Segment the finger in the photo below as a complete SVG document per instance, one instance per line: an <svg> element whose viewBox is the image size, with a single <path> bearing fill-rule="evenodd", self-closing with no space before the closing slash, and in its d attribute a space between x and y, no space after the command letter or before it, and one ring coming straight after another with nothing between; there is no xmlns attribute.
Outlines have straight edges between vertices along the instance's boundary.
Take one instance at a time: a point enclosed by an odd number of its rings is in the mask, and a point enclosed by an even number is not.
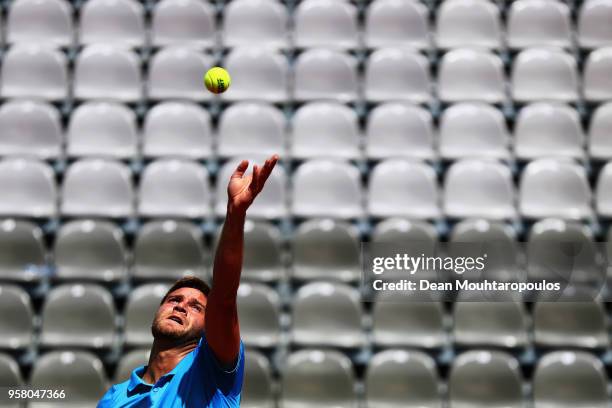
<svg viewBox="0 0 612 408"><path fill-rule="evenodd" d="M232 178L242 178L249 164L248 160L242 160L238 165L231 177Z"/></svg>
<svg viewBox="0 0 612 408"><path fill-rule="evenodd" d="M256 193L258 192L260 175L261 170L257 165L253 165L253 170L252 179L249 187L252 192Z"/></svg>
<svg viewBox="0 0 612 408"><path fill-rule="evenodd" d="M277 163L278 157L276 154L269 159L267 160L266 161L262 170L261 175L259 182L260 184L260 188L263 188L263 186Z"/></svg>

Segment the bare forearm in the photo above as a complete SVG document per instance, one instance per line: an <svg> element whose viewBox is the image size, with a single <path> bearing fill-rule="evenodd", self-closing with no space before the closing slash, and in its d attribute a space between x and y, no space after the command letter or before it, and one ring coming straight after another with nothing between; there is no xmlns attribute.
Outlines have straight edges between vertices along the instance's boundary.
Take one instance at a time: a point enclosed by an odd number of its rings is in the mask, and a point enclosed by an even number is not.
<svg viewBox="0 0 612 408"><path fill-rule="evenodd" d="M213 293L218 299L224 303L230 303L235 301L237 291L239 284L243 258L244 236L244 226L246 215L244 211L236 209L228 204L228 210L216 251L213 270Z"/></svg>

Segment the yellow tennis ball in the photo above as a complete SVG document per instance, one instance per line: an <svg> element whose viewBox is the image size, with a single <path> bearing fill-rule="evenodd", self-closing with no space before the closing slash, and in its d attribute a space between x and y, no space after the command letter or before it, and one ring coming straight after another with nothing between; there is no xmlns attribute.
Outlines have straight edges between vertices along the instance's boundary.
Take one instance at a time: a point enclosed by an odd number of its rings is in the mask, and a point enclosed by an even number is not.
<svg viewBox="0 0 612 408"><path fill-rule="evenodd" d="M217 94L225 92L231 84L231 78L228 72L224 69L220 67L213 67L207 71L204 78L204 82L207 89L211 92Z"/></svg>

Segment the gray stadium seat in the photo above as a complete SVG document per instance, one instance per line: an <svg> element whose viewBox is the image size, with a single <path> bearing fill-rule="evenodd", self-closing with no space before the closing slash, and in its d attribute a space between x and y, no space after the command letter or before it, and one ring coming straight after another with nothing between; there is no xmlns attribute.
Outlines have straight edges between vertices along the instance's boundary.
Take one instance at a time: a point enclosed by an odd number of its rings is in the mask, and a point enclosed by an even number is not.
<svg viewBox="0 0 612 408"><path fill-rule="evenodd" d="M139 191L138 213L145 217L175 217L198 218L208 216L211 211L211 195L207 168L194 161L168 158L154 161L145 168L141 176Z"/></svg>
<svg viewBox="0 0 612 408"><path fill-rule="evenodd" d="M73 23L73 9L69 2L62 0L45 0L40 2L33 0L20 0L12 3L10 7L7 22L7 43L11 44L22 43L40 43L54 47L63 47L72 45L74 40Z"/></svg>
<svg viewBox="0 0 612 408"><path fill-rule="evenodd" d="M603 364L593 355L584 352L564 351L556 351L543 356L538 362L534 373L533 384L534 408L568 408L578 407L605 408L609 407L609 394L607 390L607 384L608 378Z"/></svg>
<svg viewBox="0 0 612 408"><path fill-rule="evenodd" d="M245 155L263 155L267 156L276 153L282 157L285 152L287 126L286 119L280 109L269 104L258 102L244 102L231 105L223 111L219 119L218 132L218 154L222 157L231 157ZM256 1L268 2L271 0L257 0Z"/></svg>
<svg viewBox="0 0 612 408"><path fill-rule="evenodd" d="M32 98L53 101L61 100L67 97L68 87L68 64L66 55L60 51L41 45L29 43L16 45L10 48L3 56L1 75L2 79L0 90L0 95L4 98Z"/></svg>
<svg viewBox="0 0 612 408"><path fill-rule="evenodd" d="M72 157L101 156L122 159L128 159L136 156L138 140L137 119L135 113L125 105L109 102L92 102L81 105L72 112L67 133L67 155Z"/></svg>
<svg viewBox="0 0 612 408"><path fill-rule="evenodd" d="M127 252L124 235L121 229L113 223L100 220L77 220L63 224L55 235L54 252L55 273L54 278L63 280L72 279L109 282L125 279L128 273Z"/></svg>
<svg viewBox="0 0 612 408"><path fill-rule="evenodd" d="M544 0L520 0L512 3L508 16L507 42L511 48L518 49L540 46L545 46L569 48L572 43L571 11L567 4L560 2L551 2Z"/></svg>
<svg viewBox="0 0 612 408"><path fill-rule="evenodd" d="M10 356L8 354L0 353L0 383L4 387L19 387L25 385L17 362ZM3 408L22 408L24 405L14 400L10 402L8 392L0 396L0 403Z"/></svg>
<svg viewBox="0 0 612 408"><path fill-rule="evenodd" d="M46 251L44 243L42 230L34 224L23 220L5 219L0 222L0 280L4 281L23 282L37 281L41 278L46 266Z"/></svg>
<svg viewBox="0 0 612 408"><path fill-rule="evenodd" d="M357 290L345 284L325 282L313 282L300 288L293 299L292 326L290 333L291 340L294 344L302 346L327 346L347 348L359 348L365 344L365 335L362 329L362 308Z"/></svg>
<svg viewBox="0 0 612 408"><path fill-rule="evenodd" d="M64 284L50 290L46 296L41 315L42 323L40 342L43 347L84 347L98 349L110 348L113 344L115 339L115 324L116 314L112 296L107 290L100 286L92 284Z"/></svg>
<svg viewBox="0 0 612 408"><path fill-rule="evenodd" d="M464 353L455 358L452 364L449 377L449 408L482 408L487 407L506 408L527 407L522 394L522 383L523 379L520 371L518 361L510 355L499 351L472 350Z"/></svg>
<svg viewBox="0 0 612 408"><path fill-rule="evenodd" d="M120 383L129 379L133 370L141 366L148 364L150 353L150 349L136 349L123 354L118 363L115 373L113 383Z"/></svg>
<svg viewBox="0 0 612 408"><path fill-rule="evenodd" d="M153 338L151 331L151 326L162 299L170 287L170 284L154 283L139 286L130 292L125 308L125 341L128 346L148 347L152 346Z"/></svg>
<svg viewBox="0 0 612 408"><path fill-rule="evenodd" d="M439 408L443 407L440 393L440 381L434 360L426 354L419 351L409 351L397 349L392 349L377 353L369 361L365 378L365 390L367 407L372 408L380 407L389 408Z"/></svg>
<svg viewBox="0 0 612 408"><path fill-rule="evenodd" d="M145 157L179 156L194 159L209 158L212 154L212 147L213 139L210 113L202 107L188 101L172 101L160 103L147 112L143 126L143 135L142 150Z"/></svg>
<svg viewBox="0 0 612 408"><path fill-rule="evenodd" d="M294 91L293 98L298 101L310 101L320 99L327 99L342 102L349 102L357 99L359 83L357 72L357 60L352 56L346 53L325 48L313 48L300 54L294 64Z"/></svg>
<svg viewBox="0 0 612 408"><path fill-rule="evenodd" d="M263 46L273 49L283 49L288 47L288 29L289 14L286 6L279 1L259 0L239 0L228 3L224 8L223 43L225 47L252 46Z"/></svg>
<svg viewBox="0 0 612 408"><path fill-rule="evenodd" d="M612 159L612 140L609 136L609 131L612 127L612 103L608 102L598 106L591 115L590 123L588 133L589 147L588 145L589 156L597 160L607 160Z"/></svg>
<svg viewBox="0 0 612 408"><path fill-rule="evenodd" d="M132 182L132 174L128 166L118 161L93 158L80 160L69 166L65 174L62 189L62 200L60 208L62 214L68 216L95 216L119 218L132 216L135 199Z"/></svg>
<svg viewBox="0 0 612 408"><path fill-rule="evenodd" d="M152 45L157 46L182 45L200 48L209 48L215 45L216 41L215 34L216 27L215 18L215 9L213 4L195 0L163 0L155 3L152 14L151 37Z"/></svg>
<svg viewBox="0 0 612 408"><path fill-rule="evenodd" d="M370 111L367 120L365 135L365 151L368 158L375 159L381 159L395 157L402 157L422 159L432 159L434 155L434 133L432 116L428 110L419 106L398 102L390 102L379 105Z"/></svg>
<svg viewBox="0 0 612 408"><path fill-rule="evenodd" d="M293 15L294 23L293 33L294 45L299 48L325 47L345 49L357 48L358 44L358 11L356 6L349 2L341 2L326 0L303 0L296 8Z"/></svg>
<svg viewBox="0 0 612 408"><path fill-rule="evenodd" d="M0 285L0 314L2 318L0 321L0 331L4 334L0 339L0 349L18 350L30 347L33 341L34 320L34 312L32 306L30 296L22 288L12 285ZM7 386L7 384L0 382L3 386Z"/></svg>
<svg viewBox="0 0 612 408"><path fill-rule="evenodd" d="M612 193L611 195L612 187L612 162L608 162L600 171L596 186L596 195L595 199L596 203L597 213L601 216L608 218L612 218Z"/></svg>
<svg viewBox="0 0 612 408"><path fill-rule="evenodd" d="M291 150L291 157L299 159L307 159L327 157L331 158L350 159L360 158L360 134L357 114L353 109L344 105L334 102L319 101L306 104L297 109L292 119Z"/></svg>
<svg viewBox="0 0 612 408"><path fill-rule="evenodd" d="M276 408L276 401L270 363L266 357L255 350L247 349L245 359L245 366L244 370L245 376L248 380L244 381L241 394L241 406L245 408Z"/></svg>
<svg viewBox="0 0 612 408"><path fill-rule="evenodd" d="M586 172L583 166L572 161L549 159L539 159L530 162L522 172L520 183L519 208L522 216L529 218L559 217L569 219L577 219L588 218L592 215L591 200L591 190L587 178Z"/></svg>
<svg viewBox="0 0 612 408"><path fill-rule="evenodd" d="M598 49L590 53L586 60L583 75L583 86L584 96L587 101L597 103L608 101L612 99L612 86L609 75L612 70L612 46Z"/></svg>
<svg viewBox="0 0 612 408"><path fill-rule="evenodd" d="M237 294L238 315L240 323L241 338L247 347L274 347L278 345L280 341L281 332L280 323L280 312L281 306L279 296L274 290L262 284L242 282L239 287Z"/></svg>
<svg viewBox="0 0 612 408"><path fill-rule="evenodd" d="M30 382L30 386L35 389L65 390L66 399L57 399L46 402L30 402L29 407L36 408L82 407L95 405L105 392L108 387L108 383L102 362L92 354L82 351L55 351L44 354L35 361Z"/></svg>
<svg viewBox="0 0 612 408"><path fill-rule="evenodd" d="M53 169L47 164L41 161L37 161L24 158L6 158L0 161L0 187L3 197L0 201L0 216L17 216L22 217L45 218L53 217L57 212L57 189Z"/></svg>
<svg viewBox="0 0 612 408"><path fill-rule="evenodd" d="M336 351L328 351L313 349L308 349L293 353L287 357L282 377L280 407L285 408L303 408L307 406L314 406L322 408L356 408L358 404L354 390L355 377L351 361L345 356Z"/></svg>
<svg viewBox="0 0 612 408"><path fill-rule="evenodd" d="M247 281L257 281L268 282L277 281L285 276L285 271L283 263L283 258L282 239L280 230L276 227L269 223L261 221L255 221L247 219L245 222L244 235L244 247L243 264L241 278Z"/></svg>
<svg viewBox="0 0 612 408"><path fill-rule="evenodd" d="M609 22L612 18L612 0L588 0L581 3L578 11L577 30L577 35L579 46L586 48L599 48L597 47L612 45L612 27Z"/></svg>
<svg viewBox="0 0 612 408"><path fill-rule="evenodd" d="M363 209L361 203L363 192L358 169L349 163L329 160L310 160L299 166L293 175L292 210L293 214L300 217L314 217L355 218L363 215Z"/></svg>
<svg viewBox="0 0 612 408"><path fill-rule="evenodd" d="M426 5L420 2L407 2L400 0L374 0L366 10L364 40L366 47L373 48L391 46L398 46L417 49L427 49L430 45L429 11Z"/></svg>
<svg viewBox="0 0 612 408"><path fill-rule="evenodd" d="M473 2L469 0L450 0L437 5L437 24L436 43L439 48L446 49L465 47L474 47L496 49L501 46L502 34L502 22L498 6L492 1Z"/></svg>
<svg viewBox="0 0 612 408"><path fill-rule="evenodd" d="M43 102L32 100L18 100L6 102L0 107L0 128L3 132L0 136L0 156L23 155L30 155L42 159L51 159L56 158L61 154L63 133L60 121L61 119L59 110L51 105Z"/></svg>
<svg viewBox="0 0 612 408"><path fill-rule="evenodd" d="M292 271L292 278L300 280L337 280L347 282L354 282L360 280L361 272L359 261L360 252L359 233L357 229L348 223L331 219L314 219L302 223L295 232L292 241L293 252Z"/></svg>
<svg viewBox="0 0 612 408"><path fill-rule="evenodd" d="M169 220L147 222L140 230L136 238L133 251L133 267L132 274L134 278L139 279L175 280L184 276L193 275L202 278L206 276L205 251L203 244L202 230L188 222Z"/></svg>
<svg viewBox="0 0 612 408"><path fill-rule="evenodd" d="M498 109L490 105L482 103L471 103L467 102L453 105L444 111L440 119L439 130L439 148L441 157L452 160L477 157L499 159L509 159L510 136L503 113Z"/></svg>
<svg viewBox="0 0 612 408"><path fill-rule="evenodd" d="M440 206L439 188L436 174L432 167L426 163L401 159L388 159L376 165L370 173L367 204L369 214L376 217L384 217L403 216L415 219L435 219L441 215Z"/></svg>
<svg viewBox="0 0 612 408"><path fill-rule="evenodd" d="M109 44L115 47L139 47L144 45L145 37L145 11L143 5L135 0L86 0L80 10L79 42L84 45L100 43Z"/></svg>

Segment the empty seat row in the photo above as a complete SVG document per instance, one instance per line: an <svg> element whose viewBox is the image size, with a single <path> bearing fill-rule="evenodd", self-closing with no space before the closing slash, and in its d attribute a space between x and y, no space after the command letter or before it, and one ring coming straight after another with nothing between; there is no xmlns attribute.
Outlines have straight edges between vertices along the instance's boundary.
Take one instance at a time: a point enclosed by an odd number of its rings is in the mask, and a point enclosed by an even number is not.
<svg viewBox="0 0 612 408"><path fill-rule="evenodd" d="M76 100L107 99L125 102L137 102L145 96L150 100L180 99L203 101L211 100L213 95L200 86L202 73L214 65L213 56L185 46L167 47L156 53L149 62L146 82L141 73L141 59L135 52L105 44L87 46L76 58L73 82L69 76L67 59L64 53L38 45L27 44L10 47L2 63L2 85L0 95L6 98L24 98L33 97L49 100L67 99L71 87ZM291 67L286 57L279 52L260 47L236 48L224 59L224 66L232 75L232 87L220 97L228 101L252 99L274 102L332 99L343 102L359 100L362 87L356 58L344 52L323 48L316 48L303 52ZM574 57L563 50L552 48L530 48L518 53L512 64L512 99L520 103L544 100L572 102L583 98L591 102L601 102L612 99L612 88L607 75L612 66L612 47L595 49L586 59L582 82ZM437 77L437 95L442 102L477 101L500 103L506 101L506 83L503 63L499 55L480 49L461 48L449 51L440 60ZM367 60L364 74L363 97L372 102L399 100L424 103L433 99L433 83L430 77L428 59L418 52L395 47L376 50Z"/></svg>
<svg viewBox="0 0 612 408"><path fill-rule="evenodd" d="M143 5L134 0L115 2L104 0L87 0L80 9L79 29L75 30L70 3L64 0L46 0L38 3L33 0L18 0L9 7L7 37L7 43L45 42L53 46L68 46L74 43L77 31L79 44L111 43L118 46L138 47L149 43L154 46L164 46L179 43L202 48L211 48L220 43L227 47L261 45L271 48L285 48L292 46L301 48L325 46L345 49L394 45L423 49L431 46L432 40L439 48L471 47L502 48L504 36L510 48L524 48L534 46L572 47L572 26L570 6L564 3L541 0L521 0L511 3L506 22L507 29L504 35L500 8L493 2L474 2L470 0L447 0L436 9L435 29L429 25L429 11L424 3L392 0L378 0L371 3L366 12L363 35L359 26L357 7L349 2L335 2L328 0L309 0L299 3L291 19L286 7L277 1L251 0L238 0L228 3L223 9L223 27L217 35L216 13L213 5L207 2L168 0L158 2L152 12L150 41L146 36L145 11ZM612 33L609 28L609 22L612 17L612 5L609 0L590 0L583 3L578 12L577 37L580 47L591 48L612 45Z"/></svg>

